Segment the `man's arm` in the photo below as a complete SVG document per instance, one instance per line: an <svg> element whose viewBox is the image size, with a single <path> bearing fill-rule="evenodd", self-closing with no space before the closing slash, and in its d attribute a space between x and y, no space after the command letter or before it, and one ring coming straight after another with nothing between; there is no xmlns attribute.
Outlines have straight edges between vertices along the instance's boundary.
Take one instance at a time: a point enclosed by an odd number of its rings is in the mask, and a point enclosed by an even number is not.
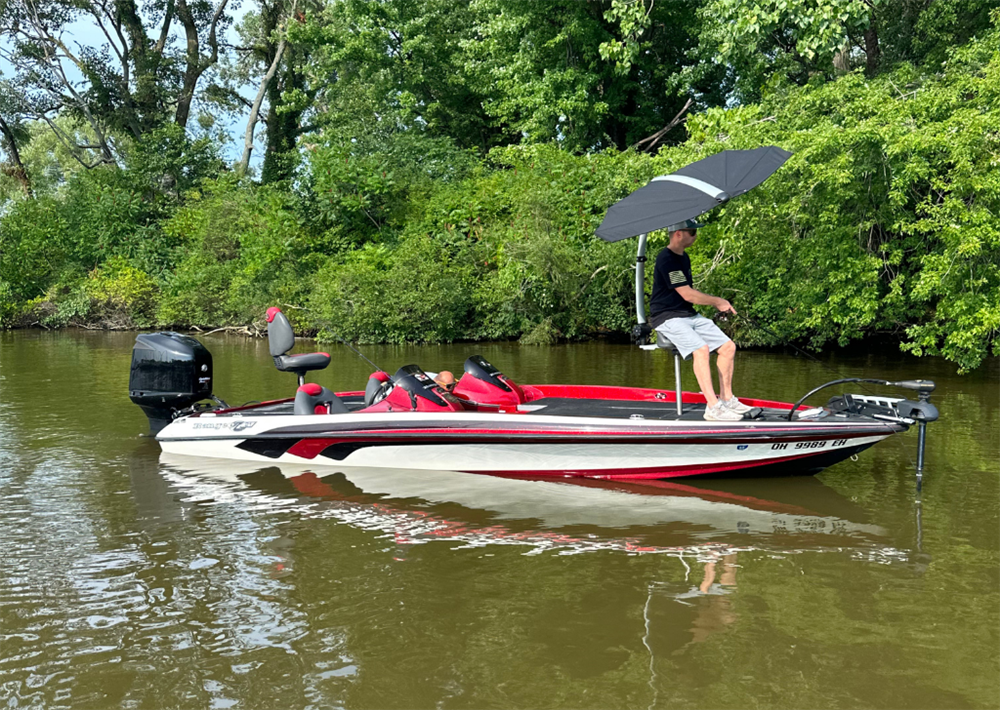
<svg viewBox="0 0 1000 710"><path fill-rule="evenodd" d="M697 305L707 305L715 307L719 312L730 312L736 315L736 311L728 300L701 292L689 286L678 286L675 290L682 298L690 303Z"/></svg>

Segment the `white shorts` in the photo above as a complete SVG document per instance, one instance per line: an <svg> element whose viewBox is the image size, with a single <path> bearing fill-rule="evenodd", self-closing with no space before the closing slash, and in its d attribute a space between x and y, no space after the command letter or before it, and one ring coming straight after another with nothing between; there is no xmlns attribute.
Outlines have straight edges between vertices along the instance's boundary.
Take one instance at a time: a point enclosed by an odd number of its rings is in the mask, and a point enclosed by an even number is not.
<svg viewBox="0 0 1000 710"><path fill-rule="evenodd" d="M669 319L656 328L657 332L661 333L673 343L684 359L688 358L693 352L707 345L710 352L716 350L730 340L713 321L699 314L691 317Z"/></svg>

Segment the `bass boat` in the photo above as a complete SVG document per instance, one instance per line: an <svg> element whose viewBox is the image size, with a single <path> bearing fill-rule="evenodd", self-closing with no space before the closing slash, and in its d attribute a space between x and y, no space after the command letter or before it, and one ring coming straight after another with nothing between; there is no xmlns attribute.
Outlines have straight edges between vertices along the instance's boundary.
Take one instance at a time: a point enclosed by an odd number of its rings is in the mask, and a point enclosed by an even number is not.
<svg viewBox="0 0 1000 710"><path fill-rule="evenodd" d="M469 357L454 390L445 390L417 365L405 365L392 376L377 370L363 390L336 393L304 379L307 372L325 368L331 359L328 353L290 354L295 339L285 314L273 307L267 314L269 347L277 369L297 375L299 386L292 398L230 407L212 394L212 356L195 338L170 332L140 334L133 349L129 397L146 412L153 433L165 453L283 464L465 472L527 478L666 479L688 477L812 475L916 424L921 428L919 461L922 457L924 425L939 415L929 399L935 383L924 380L889 381L852 378L822 384L794 403L744 398L753 409L738 421L705 421L703 395L680 390L679 361L675 353L677 385L673 390L612 386L525 384L517 383L480 356ZM804 400L825 387L848 382L866 382L916 391L917 400L857 394L834 395L824 406L803 408Z"/></svg>

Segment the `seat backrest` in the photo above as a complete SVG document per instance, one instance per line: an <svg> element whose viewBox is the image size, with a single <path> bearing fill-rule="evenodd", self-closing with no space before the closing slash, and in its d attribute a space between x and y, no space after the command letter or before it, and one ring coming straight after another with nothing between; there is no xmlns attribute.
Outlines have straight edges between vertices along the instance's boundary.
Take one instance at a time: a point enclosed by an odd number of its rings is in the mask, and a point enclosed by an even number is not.
<svg viewBox="0 0 1000 710"><path fill-rule="evenodd" d="M272 357L278 357L290 351L294 346L294 332L287 318L278 307L270 307L267 312L267 322L269 351Z"/></svg>
<svg viewBox="0 0 1000 710"><path fill-rule="evenodd" d="M388 374L382 371L376 371L370 375L369 379L366 386L364 398L364 403L366 407L375 404L386 396L392 387L392 383Z"/></svg>
<svg viewBox="0 0 1000 710"><path fill-rule="evenodd" d="M296 393L293 408L294 414L299 415L348 413L348 409L341 399L333 392L315 383L308 383L299 387Z"/></svg>

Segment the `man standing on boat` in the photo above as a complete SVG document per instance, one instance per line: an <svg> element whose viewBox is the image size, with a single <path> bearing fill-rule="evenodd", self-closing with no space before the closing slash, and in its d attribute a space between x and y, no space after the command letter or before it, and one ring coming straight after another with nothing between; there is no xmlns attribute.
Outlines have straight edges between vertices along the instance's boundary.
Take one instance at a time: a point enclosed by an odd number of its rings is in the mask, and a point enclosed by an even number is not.
<svg viewBox="0 0 1000 710"><path fill-rule="evenodd" d="M736 311L726 299L703 293L693 288L690 258L684 251L697 240L697 229L702 226L691 219L668 227L670 242L658 255L655 264L653 290L650 302L650 325L674 344L683 358L692 357L695 375L706 401L705 419L715 421L737 421L751 408L738 400L731 391L736 345L711 320L697 313L693 305L709 305L724 313ZM710 354L716 350L721 397L716 397L710 366Z"/></svg>

